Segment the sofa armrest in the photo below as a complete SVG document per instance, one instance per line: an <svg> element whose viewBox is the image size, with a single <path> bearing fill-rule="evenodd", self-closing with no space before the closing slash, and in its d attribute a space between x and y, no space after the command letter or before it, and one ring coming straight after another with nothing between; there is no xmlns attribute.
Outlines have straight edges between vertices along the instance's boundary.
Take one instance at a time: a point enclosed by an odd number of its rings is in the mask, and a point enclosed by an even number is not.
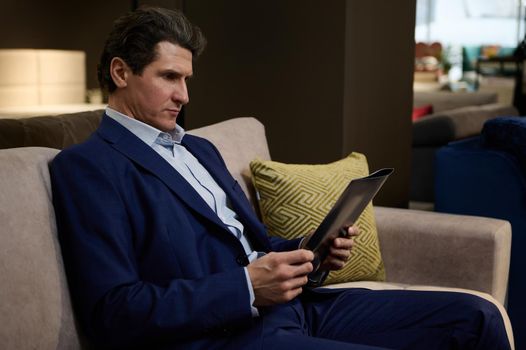
<svg viewBox="0 0 526 350"><path fill-rule="evenodd" d="M375 212L381 249L389 282L463 288L487 292L503 303L505 298L507 287L511 245L511 226L508 221L482 217L458 215L395 208L375 207Z"/></svg>
<svg viewBox="0 0 526 350"><path fill-rule="evenodd" d="M440 114L432 114L412 123L412 143L413 147L418 146L439 146L444 145L455 139L455 126L451 119L448 116Z"/></svg>

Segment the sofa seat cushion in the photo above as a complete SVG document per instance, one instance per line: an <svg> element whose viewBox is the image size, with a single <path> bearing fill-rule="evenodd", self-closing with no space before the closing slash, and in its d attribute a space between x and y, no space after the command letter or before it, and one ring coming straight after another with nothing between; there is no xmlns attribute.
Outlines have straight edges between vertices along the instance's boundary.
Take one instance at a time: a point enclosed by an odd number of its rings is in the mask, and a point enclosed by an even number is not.
<svg viewBox="0 0 526 350"><path fill-rule="evenodd" d="M369 174L367 162L364 155L357 153L353 153L346 158L329 164L315 165L286 164L277 162L256 160L251 163L254 184L258 193L259 205L263 221L268 228L270 235L279 236L289 239L303 236L317 228L348 184L351 179L365 176ZM351 257L343 269L331 272L325 283L334 283L355 280L385 280L385 271L380 251L372 204L369 204L356 223L362 234L356 238L356 244L352 251Z"/></svg>
<svg viewBox="0 0 526 350"><path fill-rule="evenodd" d="M424 285L412 285L408 284L387 282L369 281L355 281L351 282L341 283L326 285L322 288L340 289L338 288L357 288L373 290L398 290L421 291L427 291L450 292L462 293L474 295L493 303L499 310L503 318L507 334L511 344L514 344L514 337L511 322L505 308L502 304L489 294L483 292L467 289L460 288L444 287Z"/></svg>

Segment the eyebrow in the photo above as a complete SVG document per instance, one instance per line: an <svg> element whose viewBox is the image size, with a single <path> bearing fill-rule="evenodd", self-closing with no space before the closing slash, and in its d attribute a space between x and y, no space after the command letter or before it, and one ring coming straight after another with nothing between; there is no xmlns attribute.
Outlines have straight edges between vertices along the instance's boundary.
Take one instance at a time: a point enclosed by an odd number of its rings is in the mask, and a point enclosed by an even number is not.
<svg viewBox="0 0 526 350"><path fill-rule="evenodd" d="M162 74L174 74L180 76L184 76L187 78L192 78L193 76L193 71L188 75L186 75L182 73L179 71L169 68L165 69L161 69L160 72Z"/></svg>
<svg viewBox="0 0 526 350"><path fill-rule="evenodd" d="M164 69L160 69L159 72L162 74L170 74L183 75L180 71L168 68Z"/></svg>

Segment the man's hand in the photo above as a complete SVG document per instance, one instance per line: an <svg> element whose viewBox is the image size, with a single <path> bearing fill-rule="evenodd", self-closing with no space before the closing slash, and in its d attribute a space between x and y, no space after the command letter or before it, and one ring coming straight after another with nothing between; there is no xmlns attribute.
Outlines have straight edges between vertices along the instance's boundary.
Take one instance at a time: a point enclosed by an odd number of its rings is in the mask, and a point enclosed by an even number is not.
<svg viewBox="0 0 526 350"><path fill-rule="evenodd" d="M354 245L354 237L357 237L360 233L358 227L354 225L347 229L347 235L343 237L339 237L334 239L331 246L329 255L327 257L321 265L319 269L326 270L338 270L342 268L350 257L351 251Z"/></svg>
<svg viewBox="0 0 526 350"><path fill-rule="evenodd" d="M287 252L272 252L254 261L247 266L255 296L254 306L266 306L280 303L284 303L293 299L302 292L302 286L307 283L307 274L311 272L313 268L311 262L314 257L313 252L303 249Z"/></svg>

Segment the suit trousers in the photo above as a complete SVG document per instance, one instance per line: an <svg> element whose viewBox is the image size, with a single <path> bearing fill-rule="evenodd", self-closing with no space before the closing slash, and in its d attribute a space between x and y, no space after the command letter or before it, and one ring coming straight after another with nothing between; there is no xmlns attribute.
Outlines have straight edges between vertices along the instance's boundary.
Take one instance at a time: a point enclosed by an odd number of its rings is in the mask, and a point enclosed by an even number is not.
<svg viewBox="0 0 526 350"><path fill-rule="evenodd" d="M350 350L381 349L442 349L486 349L497 350L511 349L501 315L495 305L479 297L464 293L444 292L392 290L374 291L363 289L348 289L330 296L303 298L264 311L262 317L264 323L263 332L263 349L283 350L300 349L346 349Z"/></svg>

